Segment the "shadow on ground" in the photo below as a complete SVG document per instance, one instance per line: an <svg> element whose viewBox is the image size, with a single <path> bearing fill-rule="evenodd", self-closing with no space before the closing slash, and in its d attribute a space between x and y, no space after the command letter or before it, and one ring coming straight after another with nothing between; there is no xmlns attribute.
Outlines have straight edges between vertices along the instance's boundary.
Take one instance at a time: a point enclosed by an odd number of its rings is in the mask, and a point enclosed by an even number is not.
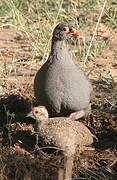
<svg viewBox="0 0 117 180"><path fill-rule="evenodd" d="M30 100L28 98L24 97L19 94L12 94L10 95L1 97L0 100L0 116L1 114L0 118L1 124L9 123L8 122L10 119L11 123L13 123L19 120L19 121L23 120L21 118L27 115L27 113L29 113L31 109L32 104Z"/></svg>
<svg viewBox="0 0 117 180"><path fill-rule="evenodd" d="M1 148L2 168L3 173L8 180L13 179L23 180L27 178L31 178L31 180L38 180L40 176L40 180L52 180L57 179L58 168L63 165L61 158L52 150L44 149L43 139L39 139L39 149L35 151L35 136L32 132L32 125L35 121L32 119L25 117L30 111L34 103L29 99L19 94L12 94L12 95L1 97L0 102L0 118L2 130L2 139L3 147ZM79 179L89 180L87 179L96 180L113 180L117 179L116 157L117 155L116 149L117 143L117 136L116 113L116 104L112 105L113 100L116 95L112 93L114 88L111 88L105 91L105 84L101 85L96 82L94 85L96 94L92 102L92 114L83 122L90 127L96 136L97 136L98 140L94 145L95 149L93 152L88 152L85 157L82 153L79 159L80 160L76 160L73 171L73 179Z"/></svg>

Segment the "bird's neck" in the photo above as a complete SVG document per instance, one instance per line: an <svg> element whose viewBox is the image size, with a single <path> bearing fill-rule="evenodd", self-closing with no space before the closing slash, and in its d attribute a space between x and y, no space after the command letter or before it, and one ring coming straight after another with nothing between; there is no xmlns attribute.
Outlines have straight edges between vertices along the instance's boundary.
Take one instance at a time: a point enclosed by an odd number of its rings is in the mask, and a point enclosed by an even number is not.
<svg viewBox="0 0 117 180"><path fill-rule="evenodd" d="M65 50L66 48L65 42L63 41L56 40L52 39L51 52L58 52L59 51L60 53L61 50Z"/></svg>
<svg viewBox="0 0 117 180"><path fill-rule="evenodd" d="M56 62L54 61L61 63L59 64L64 64L64 66L66 62L67 64L67 68L68 66L68 61L71 67L72 60L70 59L72 59L71 56L68 51L66 46L65 41L53 40L52 43L50 55L50 57L49 59L48 57L49 61L53 62L51 61Z"/></svg>
<svg viewBox="0 0 117 180"><path fill-rule="evenodd" d="M44 117L42 118L38 118L38 122L40 126L41 126L45 125L48 121L48 118Z"/></svg>

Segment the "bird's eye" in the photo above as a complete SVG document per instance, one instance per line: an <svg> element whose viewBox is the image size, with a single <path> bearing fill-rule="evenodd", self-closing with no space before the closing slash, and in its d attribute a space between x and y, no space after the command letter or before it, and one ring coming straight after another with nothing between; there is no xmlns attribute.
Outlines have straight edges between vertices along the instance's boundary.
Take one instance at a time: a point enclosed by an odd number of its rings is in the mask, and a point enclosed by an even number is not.
<svg viewBox="0 0 117 180"><path fill-rule="evenodd" d="M64 27L63 30L63 31L68 32L69 32L69 28L68 27Z"/></svg>
<svg viewBox="0 0 117 180"><path fill-rule="evenodd" d="M38 111L36 109L35 114L38 114Z"/></svg>

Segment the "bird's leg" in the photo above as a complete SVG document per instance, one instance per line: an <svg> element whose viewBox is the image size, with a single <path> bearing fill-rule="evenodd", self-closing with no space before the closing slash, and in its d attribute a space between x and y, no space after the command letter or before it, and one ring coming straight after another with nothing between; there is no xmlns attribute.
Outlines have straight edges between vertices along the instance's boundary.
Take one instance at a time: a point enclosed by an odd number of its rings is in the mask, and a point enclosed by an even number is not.
<svg viewBox="0 0 117 180"><path fill-rule="evenodd" d="M74 112L70 114L69 118L72 120L74 120L82 118L83 116L87 117L90 113L91 115L91 104L89 104L89 105L86 109Z"/></svg>
<svg viewBox="0 0 117 180"><path fill-rule="evenodd" d="M76 112L70 114L69 118L72 119L77 120L75 119L79 119L85 115L85 111L83 110Z"/></svg>
<svg viewBox="0 0 117 180"><path fill-rule="evenodd" d="M36 141L35 148L37 151L38 147L39 135L36 131Z"/></svg>
<svg viewBox="0 0 117 180"><path fill-rule="evenodd" d="M58 176L58 180L64 180L64 169L60 168L59 169Z"/></svg>
<svg viewBox="0 0 117 180"><path fill-rule="evenodd" d="M65 157L65 176L64 180L71 180L72 178L72 170L74 157L72 156L68 157Z"/></svg>
<svg viewBox="0 0 117 180"><path fill-rule="evenodd" d="M39 136L39 132L38 125L39 127L39 122L36 120L35 124L33 126L36 139L35 149L36 151L39 147L38 148Z"/></svg>

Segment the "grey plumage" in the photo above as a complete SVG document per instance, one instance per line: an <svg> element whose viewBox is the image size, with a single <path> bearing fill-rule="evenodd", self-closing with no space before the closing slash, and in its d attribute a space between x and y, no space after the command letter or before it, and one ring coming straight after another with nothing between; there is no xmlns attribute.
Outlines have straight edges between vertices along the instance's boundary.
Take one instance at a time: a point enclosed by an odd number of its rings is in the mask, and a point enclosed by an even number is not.
<svg viewBox="0 0 117 180"><path fill-rule="evenodd" d="M72 27L67 24L62 23L58 25L57 25L53 33L52 43L51 50L48 60L45 63L39 70L36 75L34 82L34 90L36 99L38 104L41 105L45 105L48 110L50 117L55 116L64 116L68 115L73 112L84 110L89 106L91 91L92 93L92 86L91 84L85 75L82 69L77 65L75 65L68 51L64 42L65 38L72 32ZM68 27L70 32L69 33L63 30L66 27Z"/></svg>

